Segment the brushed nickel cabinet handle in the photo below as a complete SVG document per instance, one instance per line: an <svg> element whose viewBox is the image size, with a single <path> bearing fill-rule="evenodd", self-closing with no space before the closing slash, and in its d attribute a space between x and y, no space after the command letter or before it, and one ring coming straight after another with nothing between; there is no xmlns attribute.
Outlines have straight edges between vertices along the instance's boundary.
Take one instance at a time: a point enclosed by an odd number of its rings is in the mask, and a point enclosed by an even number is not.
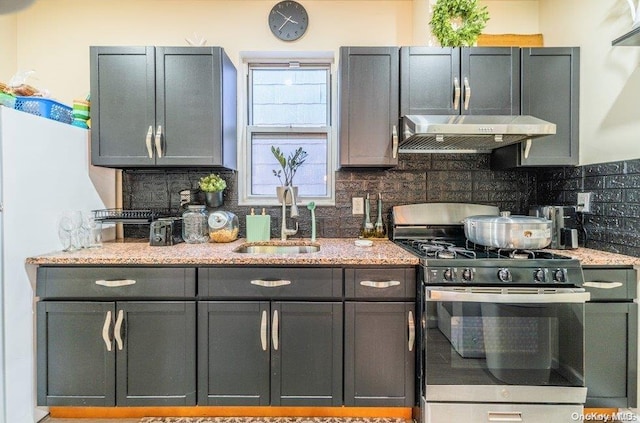
<svg viewBox="0 0 640 423"><path fill-rule="evenodd" d="M395 280L381 281L362 280L360 283L361 286L369 287L378 289L382 289L389 288L391 287L400 285L400 281Z"/></svg>
<svg viewBox="0 0 640 423"><path fill-rule="evenodd" d="M107 311L103 325L102 332L102 337L108 351L110 352L112 349L112 342L109 336L109 329L111 325L111 311Z"/></svg>
<svg viewBox="0 0 640 423"><path fill-rule="evenodd" d="M152 144L153 131L153 127L151 126L150 125L146 136L146 147L148 152L148 156L149 158L153 158Z"/></svg>
<svg viewBox="0 0 640 423"><path fill-rule="evenodd" d="M414 318L413 313L412 311L409 311L408 316L408 327L409 331L408 346L408 350L412 352L415 344L415 322Z"/></svg>
<svg viewBox="0 0 640 423"><path fill-rule="evenodd" d="M583 286L588 287L602 289L612 289L624 286L622 282L603 282L591 281L589 282L585 282L584 281Z"/></svg>
<svg viewBox="0 0 640 423"><path fill-rule="evenodd" d="M278 311L274 310L273 316L272 329L272 341L274 349L275 350L277 351L279 347L279 324Z"/></svg>
<svg viewBox="0 0 640 423"><path fill-rule="evenodd" d="M397 158L398 152L398 134L396 126L397 125L393 125L392 132L392 156L394 159Z"/></svg>
<svg viewBox="0 0 640 423"><path fill-rule="evenodd" d="M261 346L263 350L263 351L267 351L267 311L263 309L262 314L260 330Z"/></svg>
<svg viewBox="0 0 640 423"><path fill-rule="evenodd" d="M158 125L155 138L155 145L157 153L157 157L160 158L163 156L162 145L162 126Z"/></svg>
<svg viewBox="0 0 640 423"><path fill-rule="evenodd" d="M251 284L263 287L268 287L268 288L284 286L292 284L291 283L291 281L282 279L278 280L267 280L258 279L254 280L249 281Z"/></svg>
<svg viewBox="0 0 640 423"><path fill-rule="evenodd" d="M119 310L118 313L117 318L114 329L114 335L116 342L118 346L118 350L122 350L123 348L123 341L121 335L121 331L123 320L124 315L123 314L123 310Z"/></svg>
<svg viewBox="0 0 640 423"><path fill-rule="evenodd" d="M465 96L464 105L464 110L468 110L471 94L471 90L468 78L466 77L465 76L464 81Z"/></svg>
<svg viewBox="0 0 640 423"><path fill-rule="evenodd" d="M532 138L531 140L530 138L526 140L524 152L524 158L527 159L529 157L532 145Z"/></svg>
<svg viewBox="0 0 640 423"><path fill-rule="evenodd" d="M96 279L95 284L111 288L115 287L119 287L133 285L136 283L136 280L128 279L122 279L120 280L97 280Z"/></svg>
<svg viewBox="0 0 640 423"><path fill-rule="evenodd" d="M459 106L460 96L461 92L460 91L460 86L459 81L457 77L454 77L454 91L453 110L457 110Z"/></svg>

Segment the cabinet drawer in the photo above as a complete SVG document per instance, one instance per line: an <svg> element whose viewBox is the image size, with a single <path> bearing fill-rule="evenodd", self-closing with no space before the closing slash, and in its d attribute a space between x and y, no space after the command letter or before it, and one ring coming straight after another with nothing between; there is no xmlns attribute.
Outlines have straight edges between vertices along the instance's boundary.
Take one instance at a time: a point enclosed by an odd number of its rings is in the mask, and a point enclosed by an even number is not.
<svg viewBox="0 0 640 423"><path fill-rule="evenodd" d="M412 299L416 297L416 274L415 268L353 268L349 269L345 269L345 298L384 299Z"/></svg>
<svg viewBox="0 0 640 423"><path fill-rule="evenodd" d="M195 298L196 278L196 268L137 267L39 267L37 273L37 280L36 293L43 299L97 298L104 299L114 299L123 298L132 299L141 298L145 299L190 298Z"/></svg>
<svg viewBox="0 0 640 423"><path fill-rule="evenodd" d="M591 301L604 300L618 300L633 299L637 297L637 283L635 270L631 269L601 268L583 268L583 272L585 283L584 288L591 293Z"/></svg>
<svg viewBox="0 0 640 423"><path fill-rule="evenodd" d="M200 298L256 298L260 299L275 298L342 298L342 272L340 268L246 268L230 267L228 268L198 268L198 290Z"/></svg>

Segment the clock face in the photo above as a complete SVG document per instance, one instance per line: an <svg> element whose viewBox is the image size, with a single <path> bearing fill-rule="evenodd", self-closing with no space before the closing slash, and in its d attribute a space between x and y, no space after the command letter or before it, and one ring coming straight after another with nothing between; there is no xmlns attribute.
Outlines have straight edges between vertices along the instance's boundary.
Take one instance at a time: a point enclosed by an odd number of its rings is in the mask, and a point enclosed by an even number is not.
<svg viewBox="0 0 640 423"><path fill-rule="evenodd" d="M271 10L268 21L271 32L278 38L285 41L294 41L301 37L307 29L308 25L308 15L304 7L295 1L289 0L278 2Z"/></svg>

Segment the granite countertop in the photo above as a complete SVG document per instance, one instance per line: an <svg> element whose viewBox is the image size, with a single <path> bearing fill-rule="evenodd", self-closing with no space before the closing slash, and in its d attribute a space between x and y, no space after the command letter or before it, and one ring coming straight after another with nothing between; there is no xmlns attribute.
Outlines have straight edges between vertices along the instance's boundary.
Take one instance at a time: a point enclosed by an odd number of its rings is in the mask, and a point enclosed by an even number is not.
<svg viewBox="0 0 640 423"><path fill-rule="evenodd" d="M27 258L26 263L33 265L312 265L372 265L416 265L420 262L417 257L388 240L376 240L371 247L359 247L354 244L356 238L322 238L313 243L308 240L295 239L283 242L278 240L269 241L269 244L295 244L320 245L320 252L290 255L278 254L250 254L233 252L235 248L245 243L243 238L230 243L218 243L192 244L182 243L172 246L149 246L148 242L105 242L101 248L84 249L73 252L65 252L59 251L34 257Z"/></svg>
<svg viewBox="0 0 640 423"><path fill-rule="evenodd" d="M547 250L558 254L571 257L579 260L583 266L636 266L640 267L640 257L635 257L585 248L579 248L572 250Z"/></svg>

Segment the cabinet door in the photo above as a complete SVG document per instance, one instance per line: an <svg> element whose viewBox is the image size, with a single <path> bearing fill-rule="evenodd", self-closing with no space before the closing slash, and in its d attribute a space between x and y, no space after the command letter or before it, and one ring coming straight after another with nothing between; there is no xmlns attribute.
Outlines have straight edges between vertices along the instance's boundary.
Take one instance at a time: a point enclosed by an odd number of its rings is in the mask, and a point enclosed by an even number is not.
<svg viewBox="0 0 640 423"><path fill-rule="evenodd" d="M271 405L304 406L342 406L342 385L343 317L342 302L277 302L272 304L272 344Z"/></svg>
<svg viewBox="0 0 640 423"><path fill-rule="evenodd" d="M271 320L269 302L198 302L198 405L249 405L264 406L269 405L270 379L270 348L271 344L270 329Z"/></svg>
<svg viewBox="0 0 640 423"><path fill-rule="evenodd" d="M493 168L510 168L522 166L538 166L577 165L579 159L579 49L575 48L529 48L521 50L521 114L531 115L556 124L556 134L532 140L528 151L526 142L505 147L494 151L491 162Z"/></svg>
<svg viewBox="0 0 640 423"><path fill-rule="evenodd" d="M196 309L194 301L160 302L118 302L114 330L117 353L117 404L123 406L196 405ZM122 343L117 341L122 338Z"/></svg>
<svg viewBox="0 0 640 423"><path fill-rule="evenodd" d="M461 89L460 113L472 115L520 115L520 49L516 47L488 48L471 48L462 48L461 75L460 79Z"/></svg>
<svg viewBox="0 0 640 423"><path fill-rule="evenodd" d="M401 52L401 116L410 115L440 115L459 114L460 102L454 109L454 101L456 93L456 86L460 88L460 49L448 47L444 48L434 47L402 47Z"/></svg>
<svg viewBox="0 0 640 423"><path fill-rule="evenodd" d="M111 302L68 302L58 301L52 302L40 301L37 305L37 377L38 405L49 406L115 406L115 346L111 334L114 322L115 305Z"/></svg>
<svg viewBox="0 0 640 423"><path fill-rule="evenodd" d="M622 408L637 407L637 385L636 381L637 363L638 308L636 303L587 303L585 309L585 381L588 389L585 407Z"/></svg>
<svg viewBox="0 0 640 423"><path fill-rule="evenodd" d="M91 89L91 156L93 165L114 166L149 166L155 163L153 146L146 141L152 142L152 137L148 139L149 129L155 134L155 63L153 47L91 47L90 53Z"/></svg>
<svg viewBox="0 0 640 423"><path fill-rule="evenodd" d="M389 167L397 165L398 131L399 116L398 112L399 98L398 82L399 72L399 49L395 47L341 47L340 76L340 165L356 167Z"/></svg>
<svg viewBox="0 0 640 423"><path fill-rule="evenodd" d="M415 304L411 302L393 302L387 303L365 302L346 302L345 310L345 406L399 406L410 407L414 405L415 395Z"/></svg>
<svg viewBox="0 0 640 423"><path fill-rule="evenodd" d="M223 165L223 127L222 111L223 84L222 49L218 47L156 47L156 133L161 132L160 144L162 153L157 156L157 165ZM225 108L237 108L235 104L225 104Z"/></svg>

